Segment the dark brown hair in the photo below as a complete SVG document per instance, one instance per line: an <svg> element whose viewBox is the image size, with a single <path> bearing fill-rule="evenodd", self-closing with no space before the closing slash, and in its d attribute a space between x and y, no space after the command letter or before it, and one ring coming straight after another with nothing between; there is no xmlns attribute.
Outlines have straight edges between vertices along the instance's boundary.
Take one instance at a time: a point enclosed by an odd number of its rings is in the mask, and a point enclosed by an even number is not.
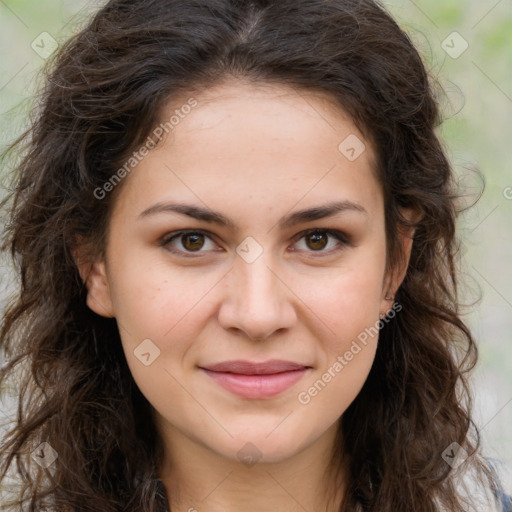
<svg viewBox="0 0 512 512"><path fill-rule="evenodd" d="M94 16L89 25L62 46L48 67L37 113L30 129L9 149L22 155L14 170L14 189L3 205L9 208L3 248L10 249L21 280L19 292L6 310L0 341L9 361L2 370L0 381L14 377L21 398L15 427L4 437L0 457L0 477L15 469L21 490L12 508L28 502L32 510L41 510L44 504L60 511L155 511L163 504L157 471L162 452L148 402L139 391L126 364L115 320L98 316L85 306L86 292L72 255L80 239L102 254L111 206L121 186L100 200L96 194L146 138L158 122L164 105L181 93L199 91L229 79L278 84L326 93L346 111L375 148L376 167L384 195L388 268L392 270L401 257L397 234L400 225L409 225L399 214L399 207L410 207L419 212L408 272L395 297L403 311L381 328L375 361L361 392L342 416L339 441L332 463L341 463L341 453L348 454L349 480L343 511L432 512L443 506L453 512L467 510L453 481L454 472L440 455L454 441L471 455L462 467L472 464L492 486L492 473L479 453L478 431L471 418L471 399L465 375L477 362L477 349L469 329L461 319L456 264L458 243L455 236L456 202L452 170L434 130L441 120L432 82L414 45L380 4L370 0L111 0ZM31 450L47 441L59 456L52 470L42 470L30 457Z"/></svg>

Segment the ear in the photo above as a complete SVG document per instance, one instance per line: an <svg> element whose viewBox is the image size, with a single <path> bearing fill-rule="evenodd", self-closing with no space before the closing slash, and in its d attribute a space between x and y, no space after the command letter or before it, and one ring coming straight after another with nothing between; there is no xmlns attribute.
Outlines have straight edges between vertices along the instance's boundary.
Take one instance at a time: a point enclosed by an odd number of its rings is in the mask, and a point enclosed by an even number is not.
<svg viewBox="0 0 512 512"><path fill-rule="evenodd" d="M397 266L388 273L385 278L382 292L381 309L381 315L385 315L393 303L396 292L406 276L411 254L415 229L411 227L400 226L398 228L398 236L402 251L402 258ZM401 215L409 221L417 221L418 217L418 213L410 208L400 208Z"/></svg>
<svg viewBox="0 0 512 512"><path fill-rule="evenodd" d="M81 278L87 289L87 297L86 302L88 307L97 314L104 317L111 318L115 316L108 282L106 265L104 260L98 258L92 259L84 245L80 245L71 251L79 272Z"/></svg>

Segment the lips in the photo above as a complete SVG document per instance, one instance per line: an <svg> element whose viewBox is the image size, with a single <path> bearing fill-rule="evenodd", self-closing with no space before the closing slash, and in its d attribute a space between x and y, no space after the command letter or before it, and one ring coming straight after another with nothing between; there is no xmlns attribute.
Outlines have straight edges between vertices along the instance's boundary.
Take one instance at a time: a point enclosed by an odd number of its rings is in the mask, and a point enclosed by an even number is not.
<svg viewBox="0 0 512 512"><path fill-rule="evenodd" d="M271 360L259 363L241 360L233 360L219 363L201 368L215 372L232 373L243 375L267 375L309 368L308 366L293 362L281 360Z"/></svg>
<svg viewBox="0 0 512 512"><path fill-rule="evenodd" d="M297 383L308 371L311 367L290 361L274 360L259 363L237 360L235 361L228 361L200 368L215 383L232 394L248 399L268 399L279 395Z"/></svg>

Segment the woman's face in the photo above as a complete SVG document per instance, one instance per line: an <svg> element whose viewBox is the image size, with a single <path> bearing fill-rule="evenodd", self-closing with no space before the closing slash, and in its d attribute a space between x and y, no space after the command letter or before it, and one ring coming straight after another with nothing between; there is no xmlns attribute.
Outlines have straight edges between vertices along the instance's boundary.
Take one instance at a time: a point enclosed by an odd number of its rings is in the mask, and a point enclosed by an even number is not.
<svg viewBox="0 0 512 512"><path fill-rule="evenodd" d="M386 249L383 195L372 169L372 148L344 112L318 95L283 87L259 86L230 82L194 96L198 104L189 110L186 96L163 113L164 122L178 110L171 133L124 178L110 220L105 261L96 262L88 279L88 306L101 315L116 317L129 367L140 390L155 409L159 428L170 443L180 437L232 460L283 461L335 432L337 421L360 391L373 362L377 341L374 328L381 312L391 309L392 301L384 299L387 290L395 291L399 283L385 284ZM271 360L283 361L283 365L264 365ZM258 367L231 362L263 363ZM225 368L208 369L225 362Z"/></svg>

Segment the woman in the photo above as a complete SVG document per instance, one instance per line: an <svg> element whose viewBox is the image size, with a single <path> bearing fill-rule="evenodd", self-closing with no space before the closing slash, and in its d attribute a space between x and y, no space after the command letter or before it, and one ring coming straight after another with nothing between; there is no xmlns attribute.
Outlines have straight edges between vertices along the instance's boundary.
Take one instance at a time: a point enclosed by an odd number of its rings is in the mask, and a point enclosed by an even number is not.
<svg viewBox="0 0 512 512"><path fill-rule="evenodd" d="M0 461L4 476L17 462L19 488L10 509L29 503L34 510L169 511L266 510L378 511L495 510L506 502L492 467L481 455L465 376L478 359L473 337L458 313L455 224L457 212L452 170L434 131L440 119L430 79L411 41L380 5L372 1L112 0L60 50L48 75L39 116L26 136L28 147L18 167L5 242L15 257L21 277L20 295L6 313L0 342L10 359L1 375L5 379L26 367L19 377L21 407L16 426L4 439Z"/></svg>

